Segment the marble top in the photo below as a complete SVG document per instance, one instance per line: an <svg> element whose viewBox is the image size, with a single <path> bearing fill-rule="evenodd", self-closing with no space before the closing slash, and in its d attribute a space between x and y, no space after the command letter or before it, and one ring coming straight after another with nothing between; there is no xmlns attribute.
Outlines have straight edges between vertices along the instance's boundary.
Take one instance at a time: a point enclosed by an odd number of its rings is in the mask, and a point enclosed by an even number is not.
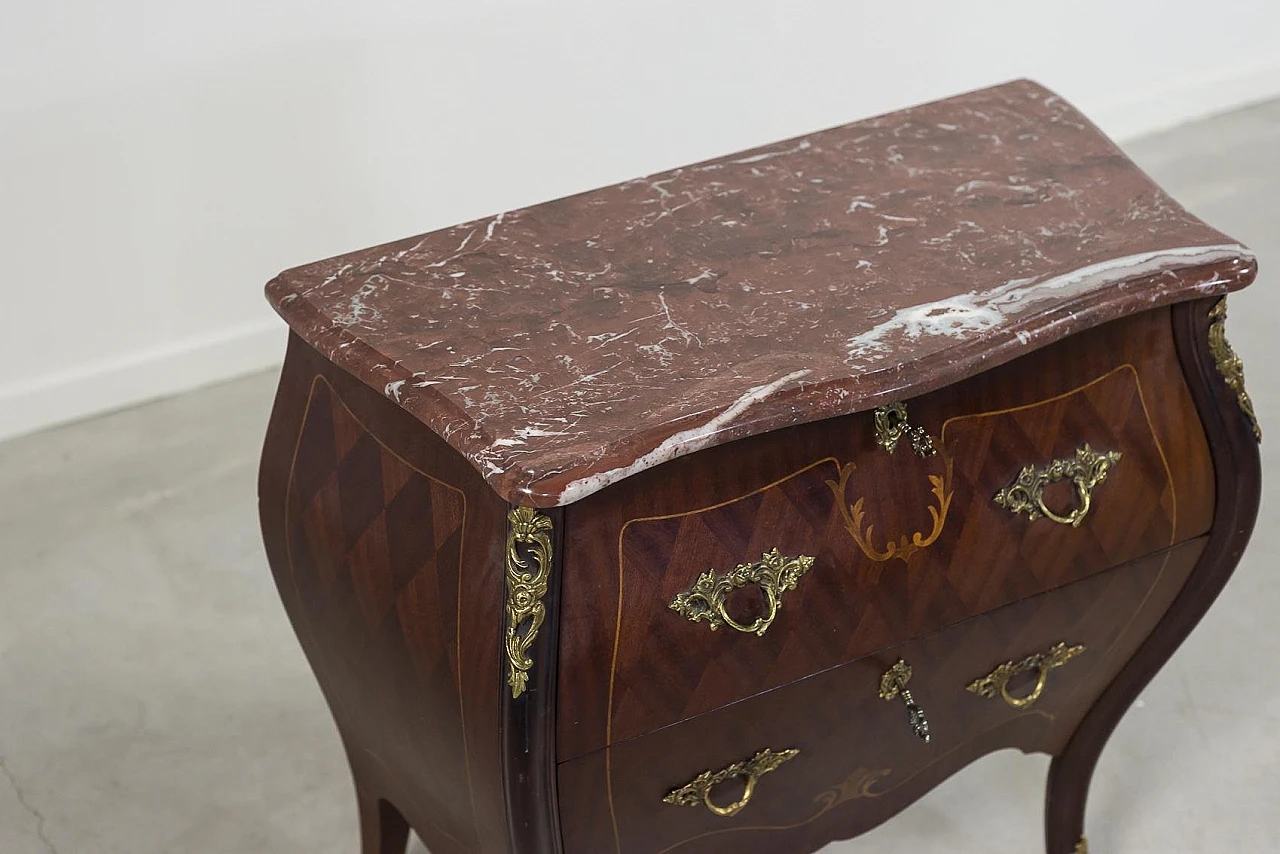
<svg viewBox="0 0 1280 854"><path fill-rule="evenodd" d="M301 338L437 432L472 463L502 497L513 503L545 507L571 503L629 475L706 447L796 423L850 413L932 390L1109 319L1163 304L1238 289L1253 279L1253 253L1182 209L1065 100L1031 81L1018 81L287 270L266 286L271 302Z"/></svg>

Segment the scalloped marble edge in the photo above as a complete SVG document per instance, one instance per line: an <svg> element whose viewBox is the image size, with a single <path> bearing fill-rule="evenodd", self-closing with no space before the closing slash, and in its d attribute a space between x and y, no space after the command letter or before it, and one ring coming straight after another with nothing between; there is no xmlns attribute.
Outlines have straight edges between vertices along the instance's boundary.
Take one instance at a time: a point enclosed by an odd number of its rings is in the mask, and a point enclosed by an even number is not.
<svg viewBox="0 0 1280 854"><path fill-rule="evenodd" d="M894 367L861 361L866 355L892 353L893 346L884 340L894 331L913 341L925 336L961 339L993 333L1009 319L1048 298L1064 300L1110 286L1115 287L1167 273L1175 275L1199 267L1228 262L1256 265L1256 255L1240 243L1180 247L1132 255L1097 263L1042 280L1012 280L999 287L899 309L892 318L849 340L849 367L879 370ZM516 490L540 506L562 506L578 502L614 483L658 465L725 442L777 429L784 425L756 423L757 430L731 430L739 416L791 386L802 387L809 370L800 370L753 388L704 423L674 433L630 463L569 481L560 491L541 491L536 488L550 478L550 472ZM1209 280L1197 283L1189 290L1204 297L1225 293L1235 281L1246 285L1250 277L1223 277L1216 273ZM860 398L845 411L821 411L822 419L859 412L878 402ZM1176 301L1168 290L1156 289L1149 299L1152 307ZM1018 330L1012 337L1023 346L1044 331ZM913 386L905 390L912 397L932 389ZM1088 314L1101 313L1111 305L1104 303ZM511 483L494 483L502 494ZM994 367L999 363L991 361L985 367Z"/></svg>
<svg viewBox="0 0 1280 854"><path fill-rule="evenodd" d="M434 431L463 455L504 501L544 508L572 504L630 476L700 450L806 421L849 415L900 397L915 397L960 380L1095 325L1148 308L1198 297L1220 295L1248 284L1256 272L1256 255L1240 243L1226 243L1159 250L1099 262L1042 280L1012 280L994 288L896 310L893 317L849 339L849 377L806 384L810 371L796 370L748 390L730 405L715 412L691 414L685 423L698 422L650 441L645 434L631 434L591 452L570 465L540 465L535 457L516 469L493 464L502 437L491 436L449 397L432 389L412 387L419 395L397 394L411 378L348 328L335 325L279 276L267 285L273 302L299 337ZM910 363L911 368L931 368L928 378L902 382L891 393L856 389L866 377L909 367L891 359L895 342L925 338L951 338L953 343ZM1022 314L1053 297L1045 322L1032 326ZM1194 270L1212 265L1237 265L1234 271L1213 270L1203 281L1183 282ZM593 467L612 456L632 461L597 472ZM982 353L964 352L982 343ZM1168 287L1152 286L1169 276ZM1024 328L1009 328L1016 319Z"/></svg>
<svg viewBox="0 0 1280 854"><path fill-rule="evenodd" d="M1212 246L1188 247L1151 251L1095 263L1067 273L1045 279L1016 279L986 291L972 291L941 300L898 309L892 318L848 340L848 363L852 367L868 367L862 359L874 353L883 353L893 349L885 339L896 331L912 341L928 336L961 338L970 334L978 334L1001 325L1008 315L1022 312L1044 299L1070 297L1110 285L1114 286L1170 270L1234 260L1255 261L1253 253L1241 244L1221 244ZM1196 286L1208 294L1225 281L1216 279Z"/></svg>

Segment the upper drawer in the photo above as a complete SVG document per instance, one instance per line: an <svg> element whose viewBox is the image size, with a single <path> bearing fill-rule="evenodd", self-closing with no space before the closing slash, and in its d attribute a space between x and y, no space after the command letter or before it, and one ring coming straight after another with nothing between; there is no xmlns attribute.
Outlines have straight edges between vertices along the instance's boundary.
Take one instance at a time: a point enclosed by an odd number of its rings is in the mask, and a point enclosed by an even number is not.
<svg viewBox="0 0 1280 854"><path fill-rule="evenodd" d="M724 705L1197 536L1209 529L1212 515L1212 468L1205 439L1173 350L1166 310L1106 325L967 381L908 402L908 422L929 434L933 455L918 454L905 434L892 453L881 446L873 412L809 424L715 448L631 478L568 510L562 619L559 751L563 760Z"/></svg>

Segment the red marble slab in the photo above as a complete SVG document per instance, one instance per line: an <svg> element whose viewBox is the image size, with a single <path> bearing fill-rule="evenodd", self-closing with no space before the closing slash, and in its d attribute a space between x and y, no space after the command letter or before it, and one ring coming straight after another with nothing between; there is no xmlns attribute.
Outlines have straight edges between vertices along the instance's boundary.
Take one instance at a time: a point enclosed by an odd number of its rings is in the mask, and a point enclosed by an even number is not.
<svg viewBox="0 0 1280 854"><path fill-rule="evenodd" d="M1251 282L1257 267L1251 252L1181 208L1065 100L1031 81L1018 81L292 269L267 285L270 301L298 334L332 360L406 409L462 453L507 501L541 507L570 503L635 472L715 444L801 422L854 412L937 388L1109 319L1180 300L1238 289Z"/></svg>

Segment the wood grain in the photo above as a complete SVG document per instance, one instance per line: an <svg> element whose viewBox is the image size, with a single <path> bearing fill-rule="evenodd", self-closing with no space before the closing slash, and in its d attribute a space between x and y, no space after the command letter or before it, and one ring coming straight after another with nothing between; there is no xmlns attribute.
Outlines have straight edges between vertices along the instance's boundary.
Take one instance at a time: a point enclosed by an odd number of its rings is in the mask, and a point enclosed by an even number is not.
<svg viewBox="0 0 1280 854"><path fill-rule="evenodd" d="M865 831L898 812L950 774L989 751L1005 747L1053 753L1065 743L1085 711L1168 607L1204 547L1204 538L1021 602L787 686L560 765L566 851L599 854L721 854L801 854ZM703 771L719 769L763 749L799 749L801 754L761 780L754 798L738 816L723 819L704 809L665 805L663 796ZM1053 672L1041 700L1023 710L967 692L966 686L1002 662L1045 650L1061 641L1084 644L1087 651ZM927 746L910 732L901 702L884 702L877 694L880 675L901 657L915 668L910 688L929 716L934 739ZM742 789L726 783L719 799L730 803Z"/></svg>
<svg viewBox="0 0 1280 854"><path fill-rule="evenodd" d="M366 854L395 849L401 815L437 854L509 851L497 721L503 582L502 545L506 506L460 457L421 425L324 359L296 337L292 337L263 456L259 489L263 533L279 592L332 711L352 764L365 830Z"/></svg>
<svg viewBox="0 0 1280 854"><path fill-rule="evenodd" d="M806 425L717 448L659 467L567 508L559 758L563 761L709 710L1158 550L1208 531L1212 512L1212 471L1207 447L1170 338L1168 310L1157 310L1091 331L909 404L910 418L934 434L940 453L924 460L902 446L891 456L874 444L871 413ZM691 623L666 605L709 567L723 573L774 548L817 558L763 638ZM1084 443L1125 454L1096 493L1096 508L1078 529L1015 515L990 500L1023 466L1071 456ZM873 560L851 537L830 483L849 462L855 466L840 500L846 507L860 500L870 550L882 555L888 542L931 529L937 477L947 484L951 497L940 536L907 559ZM750 596L737 595L745 620L752 616Z"/></svg>
<svg viewBox="0 0 1280 854"><path fill-rule="evenodd" d="M1175 306L1172 313L1172 329L1178 353L1201 419L1208 436L1217 477L1214 486L1217 497L1211 534L1200 560L1168 613L1102 694L1051 766L1046 795L1046 845L1048 854L1071 854L1075 840L1084 835L1084 817L1089 785L1101 751L1125 712L1201 620L1232 576L1254 529L1261 495L1261 461L1252 423L1242 412L1234 392L1226 386L1208 348L1209 312L1215 301L1206 299Z"/></svg>
<svg viewBox="0 0 1280 854"><path fill-rule="evenodd" d="M909 404L911 419L932 431L941 453L929 459L874 448L867 416L819 422L713 449L635 476L579 505L552 511L555 562L528 690L520 700L509 697L502 650L507 506L454 449L293 336L263 456L259 501L267 552L283 602L327 699L350 760L365 854L400 854L411 827L440 854L536 854L809 851L880 824L979 755L1005 747L1052 753L1046 831L1050 854L1069 853L1082 832L1086 789L1099 752L1129 703L1194 626L1228 578L1253 527L1259 488L1258 458L1249 425L1205 352L1206 301L1116 321ZM815 564L764 638L710 632L665 608L668 597L708 565L728 567L775 545L800 552L816 543ZM1096 494L1095 512L1077 529L1013 516L989 498L1021 465L1066 455L1084 441L1125 455ZM662 796L699 773L746 758L765 747L803 752L760 783L758 799L733 820L662 803ZM1086 644L1087 652L1053 674L1046 697L1022 712L963 690L995 666L1061 642ZM851 536L838 504L861 503L868 543L927 528L931 473L946 483L951 502L939 536L906 559L875 560ZM935 743L926 747L909 734L902 707L874 696L879 675L901 655L917 669L910 688L931 716ZM851 461L855 467L839 499L829 485ZM744 596L732 605L746 619L760 603Z"/></svg>

